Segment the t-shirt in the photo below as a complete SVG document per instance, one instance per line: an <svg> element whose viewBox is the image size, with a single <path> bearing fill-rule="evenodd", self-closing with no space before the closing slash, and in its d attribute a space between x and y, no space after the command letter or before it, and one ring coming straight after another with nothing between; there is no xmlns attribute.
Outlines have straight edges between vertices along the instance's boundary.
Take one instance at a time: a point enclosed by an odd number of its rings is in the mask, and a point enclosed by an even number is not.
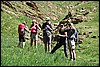
<svg viewBox="0 0 100 67"><path fill-rule="evenodd" d="M61 44L65 44L67 40L67 37L60 37L59 41ZM64 35L65 35L66 30L65 28L62 32L60 28L59 33L59 34Z"/></svg>
<svg viewBox="0 0 100 67"><path fill-rule="evenodd" d="M45 23L47 22L43 23L42 28L43 29L46 27L46 30L43 30L43 36L44 35L46 35L46 32L51 32L51 31L47 26L47 25L52 29L53 29L51 24L49 23Z"/></svg>

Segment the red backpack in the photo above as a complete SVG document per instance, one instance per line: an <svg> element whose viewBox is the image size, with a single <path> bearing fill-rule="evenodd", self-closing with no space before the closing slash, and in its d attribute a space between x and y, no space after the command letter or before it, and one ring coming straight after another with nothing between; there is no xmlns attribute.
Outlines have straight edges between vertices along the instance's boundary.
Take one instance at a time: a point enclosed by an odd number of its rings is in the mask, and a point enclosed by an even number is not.
<svg viewBox="0 0 100 67"><path fill-rule="evenodd" d="M31 26L31 31L33 34L37 34L37 28L38 27L34 26L32 28Z"/></svg>
<svg viewBox="0 0 100 67"><path fill-rule="evenodd" d="M18 33L20 34L24 34L25 30L24 32L25 26L24 24L19 24L18 27Z"/></svg>

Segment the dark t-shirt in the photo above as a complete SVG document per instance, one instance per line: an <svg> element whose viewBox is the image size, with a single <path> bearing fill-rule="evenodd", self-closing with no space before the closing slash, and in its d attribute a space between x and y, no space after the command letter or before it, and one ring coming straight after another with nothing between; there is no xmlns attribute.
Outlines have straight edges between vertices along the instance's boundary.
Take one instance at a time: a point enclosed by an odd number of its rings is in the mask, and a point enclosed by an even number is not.
<svg viewBox="0 0 100 67"><path fill-rule="evenodd" d="M44 29L46 26L46 30L43 30L43 34L45 35L46 31L50 31L51 33L51 31L48 27L47 29L47 25L52 29L53 29L51 24L49 23L45 23L47 22L43 23L42 28L40 29Z"/></svg>
<svg viewBox="0 0 100 67"><path fill-rule="evenodd" d="M59 42L61 44L65 44L66 42L66 37L60 37ZM65 35L66 30L65 28L62 32L60 28L59 33L59 34L64 35Z"/></svg>
<svg viewBox="0 0 100 67"><path fill-rule="evenodd" d="M52 30L52 25L49 23L45 23L47 22L43 23L42 28L43 30L48 24ZM48 30L50 31L49 28ZM45 30L44 29L44 31L45 31Z"/></svg>

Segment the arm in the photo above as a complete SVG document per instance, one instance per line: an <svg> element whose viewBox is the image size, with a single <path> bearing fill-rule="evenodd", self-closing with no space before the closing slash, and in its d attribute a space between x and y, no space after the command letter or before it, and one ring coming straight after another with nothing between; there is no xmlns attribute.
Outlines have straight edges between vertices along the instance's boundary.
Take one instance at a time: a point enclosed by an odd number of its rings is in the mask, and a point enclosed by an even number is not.
<svg viewBox="0 0 100 67"><path fill-rule="evenodd" d="M51 32L53 30L52 27L47 25L47 29L48 27Z"/></svg>
<svg viewBox="0 0 100 67"><path fill-rule="evenodd" d="M41 29L37 23L37 27L40 31Z"/></svg>
<svg viewBox="0 0 100 67"><path fill-rule="evenodd" d="M27 26L26 26L25 30L29 33L30 33L30 32Z"/></svg>
<svg viewBox="0 0 100 67"><path fill-rule="evenodd" d="M58 36L62 37L66 37L67 36L67 32L65 32L65 35L58 34Z"/></svg>
<svg viewBox="0 0 100 67"><path fill-rule="evenodd" d="M31 30L31 28L33 25L31 23L29 30Z"/></svg>

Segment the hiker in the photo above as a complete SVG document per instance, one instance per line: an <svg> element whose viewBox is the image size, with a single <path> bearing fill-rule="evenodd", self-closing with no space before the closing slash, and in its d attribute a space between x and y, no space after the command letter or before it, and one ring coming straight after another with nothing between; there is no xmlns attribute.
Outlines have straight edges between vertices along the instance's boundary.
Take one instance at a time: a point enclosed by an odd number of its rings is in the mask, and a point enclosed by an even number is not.
<svg viewBox="0 0 100 67"><path fill-rule="evenodd" d="M70 54L70 59L71 61L76 60L75 45L75 39L76 41L75 34L75 28L73 24L74 23L70 23L68 24L69 28L70 29L65 30L67 31L67 36L68 44L67 42Z"/></svg>
<svg viewBox="0 0 100 67"><path fill-rule="evenodd" d="M68 51L67 38L67 32L64 30L66 30L66 26L65 28L64 24L60 24L59 34L55 35L60 37L55 47L52 49L51 54L52 54L59 48L63 45L64 47L64 52L66 57L68 57Z"/></svg>
<svg viewBox="0 0 100 67"><path fill-rule="evenodd" d="M38 35L38 29L40 29L40 28L37 22L35 21L37 20L32 20L32 24L30 25L30 29L28 30L31 30L30 38L31 38L30 42L30 46L32 46L33 42L34 39L34 45L36 49L37 47Z"/></svg>
<svg viewBox="0 0 100 67"><path fill-rule="evenodd" d="M49 17L46 17L46 19L42 26L43 34L43 40L45 48L45 52L48 52L46 51L50 52L51 50L51 43L52 33L53 29L51 24L50 19Z"/></svg>
<svg viewBox="0 0 100 67"><path fill-rule="evenodd" d="M26 30L29 34L29 31L26 26L27 21L26 23L24 20L24 22L18 25L18 27L19 39L18 48L20 45L22 41L22 46L24 49L25 43L25 32Z"/></svg>

